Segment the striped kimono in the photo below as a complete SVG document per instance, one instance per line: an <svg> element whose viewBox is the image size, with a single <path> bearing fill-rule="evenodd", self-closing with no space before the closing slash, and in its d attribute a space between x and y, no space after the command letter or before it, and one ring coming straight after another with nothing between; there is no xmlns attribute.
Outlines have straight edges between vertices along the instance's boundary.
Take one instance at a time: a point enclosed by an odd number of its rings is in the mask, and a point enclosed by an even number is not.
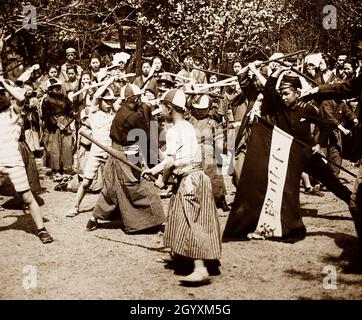
<svg viewBox="0 0 362 320"><path fill-rule="evenodd" d="M218 260L221 256L221 248L220 229L217 212L213 197L211 183L209 178L198 165L200 161L197 160L198 151L198 147L195 129L191 124L185 121L181 121L168 130L166 136L167 155L175 157L175 164L174 173L178 178L178 182L173 191L174 193L170 200L166 226L165 228L164 241L165 246L171 248L172 252L179 255L193 259L208 260Z"/></svg>

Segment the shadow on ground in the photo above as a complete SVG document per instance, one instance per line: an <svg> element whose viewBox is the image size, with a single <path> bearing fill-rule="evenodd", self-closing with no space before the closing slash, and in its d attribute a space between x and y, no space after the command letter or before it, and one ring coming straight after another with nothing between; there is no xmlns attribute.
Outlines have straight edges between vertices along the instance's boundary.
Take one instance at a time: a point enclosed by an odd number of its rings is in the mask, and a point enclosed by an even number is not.
<svg viewBox="0 0 362 320"><path fill-rule="evenodd" d="M12 230L19 230L32 234L36 234L35 231L35 227L34 223L30 214L22 214L20 215L8 215L1 217L4 218L9 218L9 217L18 219L15 222L9 225L5 226L0 226L0 233L1 231Z"/></svg>

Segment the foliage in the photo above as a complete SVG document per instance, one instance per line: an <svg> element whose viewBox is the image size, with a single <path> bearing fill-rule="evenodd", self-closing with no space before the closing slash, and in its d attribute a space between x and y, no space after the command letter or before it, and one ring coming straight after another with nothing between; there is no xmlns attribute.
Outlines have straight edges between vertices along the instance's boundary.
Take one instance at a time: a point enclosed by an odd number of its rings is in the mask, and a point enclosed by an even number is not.
<svg viewBox="0 0 362 320"><path fill-rule="evenodd" d="M348 48L357 40L362 28L362 14L360 6L353 0L209 0L160 0L156 2L149 0L35 0L28 1L37 8L37 30L26 30L23 26L23 3L15 0L2 0L0 20L1 30L5 30L7 45L17 47L18 52L30 63L36 56L51 58L58 62L63 56L64 48L69 45L75 46L81 57L86 59L88 55L103 38L109 38L121 41L123 36L135 42L134 27L143 26L143 42L154 43L160 50L161 54L177 69L181 53L197 46L203 47L207 60L220 62L228 49L231 42L235 43L240 57L247 58L267 45L274 51L288 52L300 49L306 49L310 51L329 51L333 53L343 46ZM338 12L338 26L336 30L326 30L322 28L323 8L326 4L336 5ZM130 26L128 33L123 34L125 26Z"/></svg>
<svg viewBox="0 0 362 320"><path fill-rule="evenodd" d="M286 2L269 0L270 1L246 0L242 1L236 0L188 0L184 1L178 0L159 1L157 6L148 10L138 12L138 22L147 27L146 37L153 40L161 49L164 56L179 55L184 51L197 46L203 47L208 59L220 55L226 49L225 45L229 42L235 42L240 54L244 55L261 46L262 35L274 31L280 26L285 25L292 17L286 14L290 10Z"/></svg>
<svg viewBox="0 0 362 320"><path fill-rule="evenodd" d="M1 18L2 26L9 40L9 44L17 47L17 38L26 45L30 40L31 44L27 47L37 48L36 52L32 52L27 58L31 59L34 55L39 57L43 56L52 57L54 61L58 61L64 54L64 49L68 46L74 46L79 52L80 58L87 57L87 55L99 42L102 37L119 23L128 19L118 19L117 12L129 7L128 3L117 1L96 0L90 1L80 0L76 1L72 0L33 0L28 3L11 0L4 0L2 6ZM23 25L23 6L29 3L35 7L37 12L36 29L26 29Z"/></svg>
<svg viewBox="0 0 362 320"><path fill-rule="evenodd" d="M291 0L290 3L294 8L295 19L289 22L281 31L281 46L286 53L298 49L306 49L311 52L329 52L333 55L337 54L340 49L345 49L353 54L353 46L360 37L361 40L362 22L362 8L353 0ZM324 29L322 20L326 18L327 12L323 12L323 8L328 5L336 7L337 29Z"/></svg>

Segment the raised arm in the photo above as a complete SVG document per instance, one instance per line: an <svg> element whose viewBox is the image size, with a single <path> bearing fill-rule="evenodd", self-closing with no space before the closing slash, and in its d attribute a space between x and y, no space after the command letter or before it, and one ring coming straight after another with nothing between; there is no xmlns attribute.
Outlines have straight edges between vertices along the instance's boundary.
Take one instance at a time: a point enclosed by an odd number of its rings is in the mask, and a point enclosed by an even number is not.
<svg viewBox="0 0 362 320"><path fill-rule="evenodd" d="M114 80L116 78L112 77L111 77L107 80L106 80L105 84L100 87L95 93L91 102L90 112L93 113L97 111L98 111L99 98L103 95L105 91L108 87Z"/></svg>
<svg viewBox="0 0 362 320"><path fill-rule="evenodd" d="M359 74L358 77L354 78L349 81L347 81L340 83L329 84L321 85L303 93L301 97L306 100L312 99L316 96L324 100L328 100L335 99L335 100L342 99L348 99L358 97L361 95L362 81L362 74Z"/></svg>
<svg viewBox="0 0 362 320"><path fill-rule="evenodd" d="M261 61L256 61L254 62L249 64L249 68L255 75L258 79L262 85L264 87L265 87L267 79L262 75L257 67L261 65Z"/></svg>
<svg viewBox="0 0 362 320"><path fill-rule="evenodd" d="M283 104L283 102L280 95L277 90L276 87L277 82L280 75L285 70L281 69L279 69L271 75L266 82L264 90L264 97L263 102L261 108L261 116L272 115L276 114L280 109Z"/></svg>
<svg viewBox="0 0 362 320"><path fill-rule="evenodd" d="M3 87L16 99L17 103L18 106L22 106L24 104L25 98L24 93L22 89L18 87L14 87L10 85L6 82L4 78L0 77L0 81Z"/></svg>

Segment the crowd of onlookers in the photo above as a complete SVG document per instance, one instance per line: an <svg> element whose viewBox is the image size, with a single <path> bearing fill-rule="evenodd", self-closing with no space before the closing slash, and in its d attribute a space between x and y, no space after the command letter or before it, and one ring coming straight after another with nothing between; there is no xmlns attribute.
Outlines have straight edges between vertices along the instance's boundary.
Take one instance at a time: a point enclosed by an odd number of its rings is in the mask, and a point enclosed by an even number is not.
<svg viewBox="0 0 362 320"><path fill-rule="evenodd" d="M91 55L88 64L82 68L76 61L76 49L68 48L65 53L66 61L61 65L49 65L46 71L40 69L38 64L27 69L15 82L25 89L26 100L23 112L23 130L25 141L36 158L42 158L46 167L50 168L53 179L59 182L63 177L84 171L86 151L90 149L90 142L78 135L79 129L90 130L86 123L93 96L100 84L110 77L116 78L110 86L115 97L115 105L120 106L122 102L121 89L128 84L134 84L142 90L144 96L151 101L160 97L165 88L182 88L187 92L199 88L200 93L208 92L210 103L208 113L218 127L226 129L235 129L235 134L246 116L247 104L255 101L269 75L281 65L278 60L257 68L258 74L248 71L248 77L253 93L248 92L250 88L236 81L227 85L213 87L208 85L226 79L226 75L238 75L240 81L240 73L247 65L237 57L236 52L228 52L218 72L204 70L204 54L201 48L188 51L181 56L182 69L176 74L169 73L164 70L162 60L154 47L147 46L141 64L142 74L133 73L129 70L130 54L123 52L113 54L113 60L104 65L102 57L96 52ZM296 59L292 60L295 68L319 84L333 83L348 80L358 75L361 70L361 60L342 53L335 58L329 55L317 53L306 56L296 64ZM317 107L331 125L329 143L323 153L334 163L341 166L342 158L342 141L350 136L359 109L356 101L317 101ZM319 188L312 188L308 178L303 176L307 193L321 195ZM188 103L190 107L201 95L189 95ZM200 109L190 108L190 116L200 113ZM270 58L279 58L283 62L282 53L275 53ZM339 175L339 168L332 165L335 176ZM223 151L231 153L230 147L226 147Z"/></svg>

